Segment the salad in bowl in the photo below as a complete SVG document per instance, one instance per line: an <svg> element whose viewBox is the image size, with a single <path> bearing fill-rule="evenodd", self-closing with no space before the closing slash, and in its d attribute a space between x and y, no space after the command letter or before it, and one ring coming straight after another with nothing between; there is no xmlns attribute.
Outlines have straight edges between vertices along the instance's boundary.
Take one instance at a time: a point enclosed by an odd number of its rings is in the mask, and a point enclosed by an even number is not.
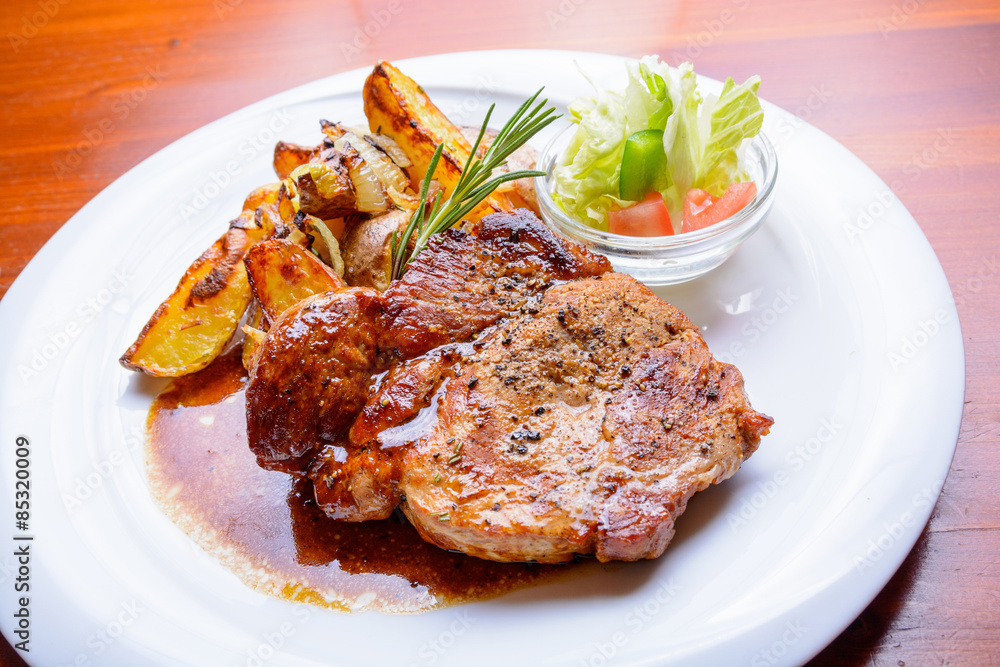
<svg viewBox="0 0 1000 667"><path fill-rule="evenodd" d="M627 63L627 81L623 90L607 91L592 81L595 95L576 98L569 106L570 123L544 150L538 167L546 173L535 182L543 218L560 232L609 256L616 267L652 284L678 283L701 275L728 258L736 247L759 227L771 206L778 164L772 145L761 132L764 115L757 93L761 79L754 75L740 85L728 78L718 95L702 94L690 62L672 68L653 55Z"/></svg>

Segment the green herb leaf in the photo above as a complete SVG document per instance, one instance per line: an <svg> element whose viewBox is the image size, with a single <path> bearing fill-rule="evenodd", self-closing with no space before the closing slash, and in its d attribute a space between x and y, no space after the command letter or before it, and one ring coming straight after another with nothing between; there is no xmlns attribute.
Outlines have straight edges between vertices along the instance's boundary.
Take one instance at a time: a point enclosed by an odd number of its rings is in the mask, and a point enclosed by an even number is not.
<svg viewBox="0 0 1000 667"><path fill-rule="evenodd" d="M418 205L404 230L394 235L391 244L393 258L391 279L398 279L403 275L409 262L427 246L430 237L455 225L503 183L525 177L542 176L544 172L533 170L519 170L492 177L493 171L504 163L509 156L545 127L559 117L554 107L546 107L547 100L542 100L532 107L543 89L539 90L522 104L501 129L482 158L477 157L477 153L495 106L491 105L482 124L479 134L459 179L450 197L443 201L440 196L434 197L429 214L427 210L429 186L441 157L443 145L438 146L427 170L422 185ZM415 234L413 253L407 253L407 247Z"/></svg>

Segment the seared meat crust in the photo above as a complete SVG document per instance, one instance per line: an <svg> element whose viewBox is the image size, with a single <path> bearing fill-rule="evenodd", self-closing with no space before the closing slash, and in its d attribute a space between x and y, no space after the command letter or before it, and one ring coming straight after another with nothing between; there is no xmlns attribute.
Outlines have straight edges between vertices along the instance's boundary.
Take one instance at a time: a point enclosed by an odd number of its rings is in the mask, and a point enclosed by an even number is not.
<svg viewBox="0 0 1000 667"><path fill-rule="evenodd" d="M382 477L370 469L389 470L385 465L374 465L386 456L366 451L372 461L352 472L342 470L345 449L362 450L346 440L347 429L364 406L371 377L396 364L444 344L467 340L501 319L534 309L546 289L556 282L597 275L611 270L608 261L554 235L531 213L524 210L484 217L472 234L453 229L434 237L428 247L411 263L406 275L381 294L361 287L314 296L288 310L268 333L259 364L252 370L247 395L248 440L261 467L293 473L324 477L326 506L330 514L359 521L374 517L346 487L355 484L357 493L371 498ZM329 477L336 471L344 484ZM392 513L392 506L376 515Z"/></svg>
<svg viewBox="0 0 1000 667"><path fill-rule="evenodd" d="M249 442L262 467L300 475L325 442L337 440L350 425L367 400L370 376L379 365L377 320L381 309L379 293L366 288L350 288L308 297L284 312L269 331L263 352L254 368L248 395L247 425Z"/></svg>
<svg viewBox="0 0 1000 667"><path fill-rule="evenodd" d="M436 420L425 419L425 430L402 455L400 488L405 495L404 511L425 539L443 547L494 560L560 561L592 552L602 561L659 557L674 533L674 522L693 493L730 476L757 447L771 420L750 408L737 368L714 361L697 329L678 309L661 301L644 286L621 273L555 286L546 294L539 313L500 324L477 353L467 355L450 368L436 400Z"/></svg>
<svg viewBox="0 0 1000 667"><path fill-rule="evenodd" d="M527 210L519 210L512 213L487 215L470 235L454 228L436 236L425 250L411 264L407 272L384 293L385 305L383 349L391 350L395 359L407 359L444 344L469 340L473 335L503 318L515 316L534 308L543 293L554 283L602 274L612 269L606 259L558 237Z"/></svg>
<svg viewBox="0 0 1000 667"><path fill-rule="evenodd" d="M674 522L693 493L731 476L755 449L773 421L749 406L738 369L714 360L699 333L686 317L629 276L609 273L608 261L554 235L528 212L487 216L469 233L453 230L439 235L384 294L352 288L313 297L284 313L269 333L246 394L249 442L263 467L310 476L315 484L317 501L331 518L355 521L386 518L399 504L424 538L440 546L491 559L555 562L590 553L605 561L658 557L674 534Z"/></svg>

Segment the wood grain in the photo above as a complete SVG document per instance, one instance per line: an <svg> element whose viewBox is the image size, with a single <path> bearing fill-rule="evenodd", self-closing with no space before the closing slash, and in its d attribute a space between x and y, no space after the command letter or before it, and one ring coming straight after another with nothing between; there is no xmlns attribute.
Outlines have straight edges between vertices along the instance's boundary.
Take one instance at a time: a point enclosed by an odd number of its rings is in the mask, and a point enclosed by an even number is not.
<svg viewBox="0 0 1000 667"><path fill-rule="evenodd" d="M672 63L691 58L700 72L713 77L762 75L762 96L822 129L855 153L889 184L921 226L940 259L958 303L967 354L966 408L957 452L939 503L919 542L894 578L858 619L810 664L817 665L1000 665L1000 393L996 379L1000 374L1000 264L1000 23L1000 5L994 0L823 0L715 0L695 2L564 0L514 0L489 8L462 0L419 3L415 0L367 1L164 0L142 3L119 0L8 0L0 17L0 94L4 111L0 152L0 297L50 237L93 196L140 161L194 129L268 95L382 58L395 59L441 52L495 48L551 48L596 51L636 56L656 52ZM2 664L24 664L7 644L0 646Z"/></svg>

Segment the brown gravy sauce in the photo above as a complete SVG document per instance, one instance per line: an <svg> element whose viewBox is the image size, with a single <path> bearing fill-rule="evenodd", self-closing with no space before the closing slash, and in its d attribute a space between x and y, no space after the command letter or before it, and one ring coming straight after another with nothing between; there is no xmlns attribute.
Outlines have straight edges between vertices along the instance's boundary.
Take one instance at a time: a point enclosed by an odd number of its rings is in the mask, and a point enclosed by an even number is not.
<svg viewBox="0 0 1000 667"><path fill-rule="evenodd" d="M400 513L385 521L350 523L332 521L314 504L311 482L260 468L246 442L244 389L247 379L238 354L228 354L197 374L176 379L151 405L148 421L147 473L152 494L167 516L203 548L255 589L288 600L312 603L343 611L377 610L389 613L419 612L454 604L487 599L564 576L574 565L552 565L497 563L447 551L423 541Z"/></svg>

